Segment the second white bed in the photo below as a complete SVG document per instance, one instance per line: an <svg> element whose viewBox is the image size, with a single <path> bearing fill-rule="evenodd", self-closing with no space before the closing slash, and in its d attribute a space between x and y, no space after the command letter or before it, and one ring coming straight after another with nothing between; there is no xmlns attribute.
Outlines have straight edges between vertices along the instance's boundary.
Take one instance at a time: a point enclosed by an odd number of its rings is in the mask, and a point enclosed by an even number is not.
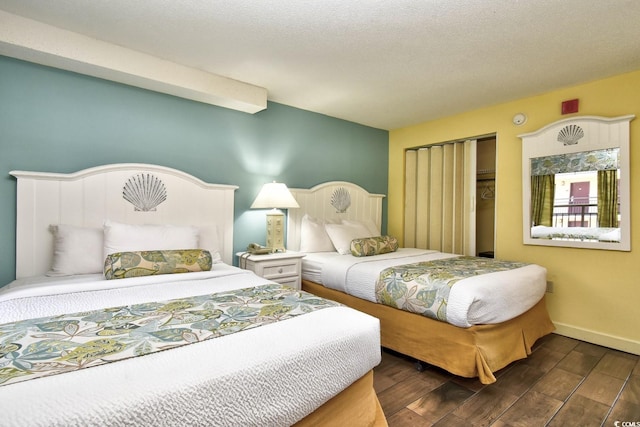
<svg viewBox="0 0 640 427"><path fill-rule="evenodd" d="M454 284L450 291L447 312L448 322L456 326L465 327L481 324L495 324L511 319L525 312L538 303L543 296L546 288L546 269L538 265L529 265L513 270L491 273L464 279ZM371 302L376 302L375 285L381 271L386 268L406 264L454 257L458 255L419 249L402 248L392 253L360 258L349 255L341 255L336 252L307 253L303 261L303 278Z"/></svg>

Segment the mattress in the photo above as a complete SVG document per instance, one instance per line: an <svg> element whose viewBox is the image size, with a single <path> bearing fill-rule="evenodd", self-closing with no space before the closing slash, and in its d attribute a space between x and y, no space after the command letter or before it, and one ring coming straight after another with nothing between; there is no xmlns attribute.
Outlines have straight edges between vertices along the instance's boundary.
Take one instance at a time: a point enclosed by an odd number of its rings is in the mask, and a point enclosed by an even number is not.
<svg viewBox="0 0 640 427"><path fill-rule="evenodd" d="M169 350L76 371L0 386L3 423L14 426L155 425L279 426L292 424L306 416L365 374L380 362L379 323L377 319L343 306L328 308L256 328ZM0 290L0 323L114 306L197 295L270 283L250 272L229 266L216 264L213 271L106 281L99 275L54 279L42 277L16 281Z"/></svg>
<svg viewBox="0 0 640 427"><path fill-rule="evenodd" d="M447 321L455 326L466 327L474 325L500 323L518 316L533 307L544 295L546 288L546 269L533 263L513 270L486 274L463 279L454 284L450 291L447 310ZM375 285L381 271L387 267L454 257L458 255L426 250L409 248L402 248L392 253L360 258L349 255L341 255L335 252L307 253L302 262L302 270L303 278L371 302L376 302Z"/></svg>

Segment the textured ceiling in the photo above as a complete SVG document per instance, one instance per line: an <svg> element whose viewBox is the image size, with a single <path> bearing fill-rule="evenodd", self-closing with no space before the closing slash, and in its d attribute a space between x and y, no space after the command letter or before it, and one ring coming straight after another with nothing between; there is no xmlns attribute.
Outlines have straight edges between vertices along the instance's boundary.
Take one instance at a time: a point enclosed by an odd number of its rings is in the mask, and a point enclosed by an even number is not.
<svg viewBox="0 0 640 427"><path fill-rule="evenodd" d="M640 1L634 0L317 0L134 0L0 0L0 9L15 14L192 67L266 88L268 100L383 129L394 129L469 110L538 94L568 86L640 69Z"/></svg>

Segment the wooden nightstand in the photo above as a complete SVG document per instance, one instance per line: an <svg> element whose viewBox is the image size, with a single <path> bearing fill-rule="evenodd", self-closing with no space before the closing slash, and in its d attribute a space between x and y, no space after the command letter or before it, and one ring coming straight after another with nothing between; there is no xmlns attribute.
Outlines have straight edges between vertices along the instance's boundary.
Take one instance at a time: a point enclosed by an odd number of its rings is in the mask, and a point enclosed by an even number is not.
<svg viewBox="0 0 640 427"><path fill-rule="evenodd" d="M239 267L245 269L250 270L262 277L297 289L301 289L301 259L306 255L302 253L289 251L270 254L260 255L249 255L245 252L240 252L236 254L239 258Z"/></svg>

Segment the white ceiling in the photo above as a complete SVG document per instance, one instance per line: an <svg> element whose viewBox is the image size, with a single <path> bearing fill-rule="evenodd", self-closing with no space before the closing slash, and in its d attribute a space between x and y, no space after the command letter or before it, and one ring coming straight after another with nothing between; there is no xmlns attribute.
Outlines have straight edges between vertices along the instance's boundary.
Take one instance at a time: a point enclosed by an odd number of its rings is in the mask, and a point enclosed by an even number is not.
<svg viewBox="0 0 640 427"><path fill-rule="evenodd" d="M0 0L1 10L184 65L266 88L268 100L383 129L394 129L478 108L547 92L556 89L640 69L640 0L218 0Z"/></svg>

